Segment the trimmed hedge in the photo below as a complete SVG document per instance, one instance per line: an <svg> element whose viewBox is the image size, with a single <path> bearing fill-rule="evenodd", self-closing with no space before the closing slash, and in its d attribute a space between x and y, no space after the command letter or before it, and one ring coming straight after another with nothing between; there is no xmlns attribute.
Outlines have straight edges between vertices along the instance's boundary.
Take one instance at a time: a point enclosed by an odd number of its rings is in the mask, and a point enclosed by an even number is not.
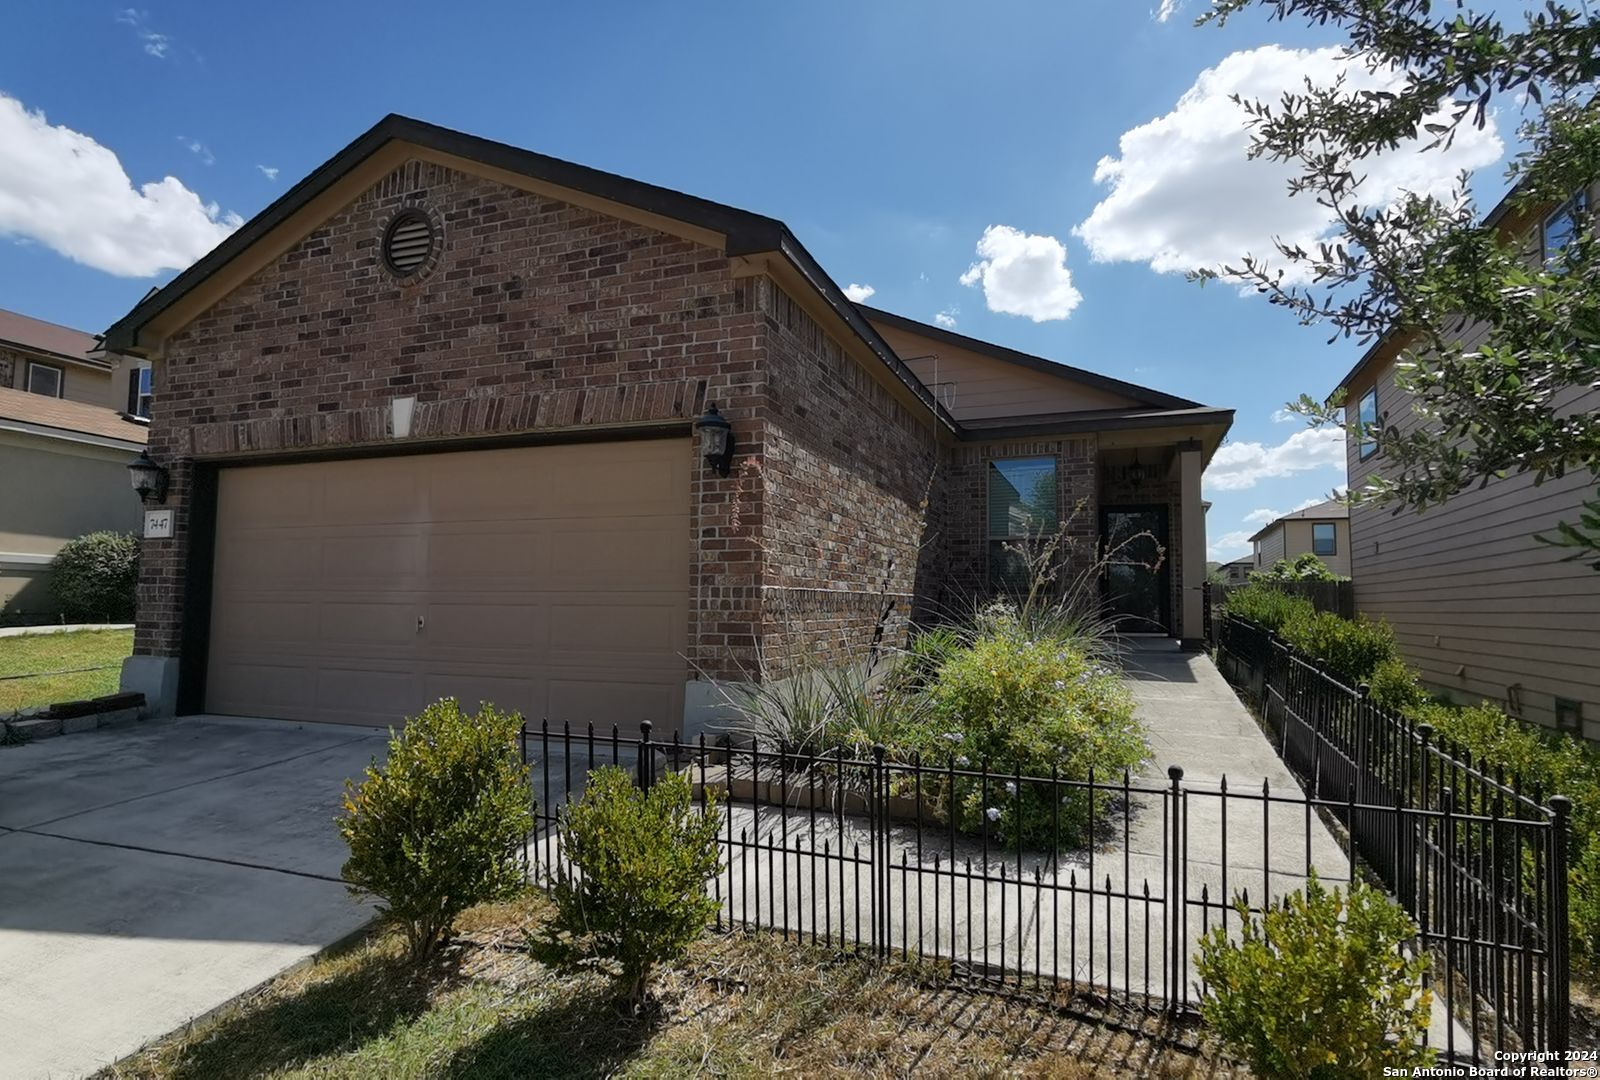
<svg viewBox="0 0 1600 1080"><path fill-rule="evenodd" d="M1418 674L1401 660L1392 632L1386 623L1316 612L1309 601L1286 594L1266 584L1256 583L1229 594L1225 611L1274 631L1297 649L1324 660L1335 675L1353 684L1367 682L1374 704L1434 729L1438 737L1466 751L1490 770L1503 769L1507 777L1519 777L1525 792L1539 791L1543 798L1562 793L1573 801L1569 855L1570 938L1574 959L1593 970L1600 966L1600 748L1581 739L1523 724L1487 701L1466 708L1436 699L1422 686Z"/></svg>
<svg viewBox="0 0 1600 1080"><path fill-rule="evenodd" d="M138 576L139 541L132 533L100 531L79 536L63 545L51 563L50 587L67 618L76 622L128 622L134 618Z"/></svg>

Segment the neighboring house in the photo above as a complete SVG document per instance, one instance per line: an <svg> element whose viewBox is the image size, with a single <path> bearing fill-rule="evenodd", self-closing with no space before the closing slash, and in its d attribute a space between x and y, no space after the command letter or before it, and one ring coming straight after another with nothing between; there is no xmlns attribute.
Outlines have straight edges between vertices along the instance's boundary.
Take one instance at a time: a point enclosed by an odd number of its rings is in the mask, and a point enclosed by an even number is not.
<svg viewBox="0 0 1600 1080"><path fill-rule="evenodd" d="M1240 585L1248 583L1250 573L1257 568L1254 556L1247 556L1222 565L1219 569L1222 577L1222 583L1226 585Z"/></svg>
<svg viewBox="0 0 1600 1080"><path fill-rule="evenodd" d="M142 515L139 500L131 486L127 465L146 444L147 426L106 407L0 387L0 624L47 621L59 612L48 589L47 569L56 552L68 540L96 530L136 531Z"/></svg>
<svg viewBox="0 0 1600 1080"><path fill-rule="evenodd" d="M1331 500L1279 517L1265 526L1250 538L1253 547L1251 570L1270 570L1279 560L1296 558L1305 553L1315 554L1334 573L1342 577L1352 577L1349 508L1339 501Z"/></svg>
<svg viewBox="0 0 1600 1080"><path fill-rule="evenodd" d="M1406 660L1420 670L1427 685L1460 701L1495 700L1516 717L1600 739L1600 573L1533 538L1564 520L1577 521L1585 500L1596 496L1595 479L1583 470L1536 485L1530 474L1511 474L1462 491L1441 506L1420 513L1386 506L1354 506L1350 520L1356 605L1361 612L1390 621ZM1339 384L1351 423L1346 442L1349 487L1355 492L1386 465L1381 440L1364 438L1356 420L1410 430L1418 423L1409 394L1396 382L1396 365L1409 339L1399 331L1376 342ZM1593 190L1543 214L1518 216L1507 199L1491 212L1488 222L1527 240L1530 261L1554 254L1593 202ZM1575 412L1600 408L1600 387L1574 387L1561 392L1556 407ZM1468 347L1481 338L1483 328L1467 327L1462 336Z"/></svg>
<svg viewBox="0 0 1600 1080"><path fill-rule="evenodd" d="M97 336L0 309L0 388L12 388L43 396L103 407L147 419L150 415L152 396L150 363L146 360L104 351Z"/></svg>
<svg viewBox="0 0 1600 1080"><path fill-rule="evenodd" d="M165 709L388 725L444 694L491 700L532 717L632 731L647 718L663 733L705 719L716 703L707 679L782 678L806 664L859 663L877 643L903 643L908 624L1006 587L1019 571L1010 546L1063 526L1077 543L1080 569L1108 536L1116 550L1108 595L1132 626L1198 641L1206 548L1199 478L1233 414L851 303L783 223L770 218L404 118L389 116L107 331L107 346L154 361L161 403L152 422L150 456L169 471L174 536L144 542L138 636L123 681ZM713 405L731 428L730 454L715 459Z"/></svg>

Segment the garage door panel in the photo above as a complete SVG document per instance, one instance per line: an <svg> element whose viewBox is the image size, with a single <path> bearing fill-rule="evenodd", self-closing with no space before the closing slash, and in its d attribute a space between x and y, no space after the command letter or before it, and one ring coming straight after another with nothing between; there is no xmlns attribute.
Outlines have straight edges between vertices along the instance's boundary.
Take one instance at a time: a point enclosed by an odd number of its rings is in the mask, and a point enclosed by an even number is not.
<svg viewBox="0 0 1600 1080"><path fill-rule="evenodd" d="M284 587L316 582L321 578L322 546L319 539L278 530L263 532L235 532L218 545L216 556L219 588L242 579L234 567L249 568L251 580L271 581Z"/></svg>
<svg viewBox="0 0 1600 1080"><path fill-rule="evenodd" d="M549 641L549 607L542 604L508 603L501 597L487 597L482 604L429 602L425 619L425 647L429 649L476 648L510 649L529 655L543 652Z"/></svg>
<svg viewBox="0 0 1600 1080"><path fill-rule="evenodd" d="M466 709L475 713L482 703L490 703L503 712L517 712L525 718L537 716L542 698L542 683L531 678L496 677L475 672L441 672L425 675L423 681L426 698L429 702L452 696Z"/></svg>
<svg viewBox="0 0 1600 1080"><path fill-rule="evenodd" d="M591 527L563 527L553 532L549 540L552 565L560 568L563 587L569 589L614 588L626 589L659 584L675 567L687 565L689 546L685 530L653 519L646 524L608 519Z"/></svg>
<svg viewBox="0 0 1600 1080"><path fill-rule="evenodd" d="M315 670L299 665L273 665L212 654L212 678L221 686L220 697L212 695L209 706L217 711L239 713L247 715L301 717L315 710Z"/></svg>
<svg viewBox="0 0 1600 1080"><path fill-rule="evenodd" d="M394 460L382 458L338 463L336 467L321 470L323 510L318 521L329 524L403 524L417 521L424 516L424 494L417 469L395 469Z"/></svg>
<svg viewBox="0 0 1600 1080"><path fill-rule="evenodd" d="M665 602L654 605L631 603L611 605L591 604L557 604L552 606L550 619L553 654L559 655L587 651L605 653L641 654L638 659L645 661L674 653L682 648L684 629L678 604Z"/></svg>
<svg viewBox="0 0 1600 1080"><path fill-rule="evenodd" d="M668 731L681 721L688 617L690 443L677 441L541 447L229 469L220 474L208 708L217 712L391 725L447 694L473 707L480 699L535 717L617 723L630 732L646 716Z"/></svg>
<svg viewBox="0 0 1600 1080"><path fill-rule="evenodd" d="M526 525L513 531L466 533L434 532L429 538L427 572L437 588L443 578L468 583L484 579L501 578L524 582L548 567L548 541L541 531Z"/></svg>
<svg viewBox="0 0 1600 1080"><path fill-rule="evenodd" d="M315 603L308 600L279 599L267 600L233 596L219 608L212 627L212 638L225 642L262 647L274 642L295 643L313 639L317 628Z"/></svg>
<svg viewBox="0 0 1600 1080"><path fill-rule="evenodd" d="M241 531L257 528L279 529L316 522L321 518L322 485L318 478L309 473L263 469L259 470L238 470L230 474L230 483L219 492L218 503L219 520L225 517L233 527Z"/></svg>
<svg viewBox="0 0 1600 1080"><path fill-rule="evenodd" d="M397 647L409 655L417 637L415 605L390 602L359 603L324 601L319 606L318 630L321 642L337 645L381 645Z"/></svg>
<svg viewBox="0 0 1600 1080"><path fill-rule="evenodd" d="M380 533L375 535L327 537L322 541L321 568L323 578L356 581L373 578L421 580L426 562L426 539L416 534L399 535Z"/></svg>
<svg viewBox="0 0 1600 1080"><path fill-rule="evenodd" d="M674 685L658 683L626 683L600 679L562 678L550 680L546 713L552 723L569 722L578 727L593 722L597 729L608 733L612 724L616 724L624 735L635 732L641 720L650 719L660 734L667 734L681 725L683 689L681 679Z"/></svg>

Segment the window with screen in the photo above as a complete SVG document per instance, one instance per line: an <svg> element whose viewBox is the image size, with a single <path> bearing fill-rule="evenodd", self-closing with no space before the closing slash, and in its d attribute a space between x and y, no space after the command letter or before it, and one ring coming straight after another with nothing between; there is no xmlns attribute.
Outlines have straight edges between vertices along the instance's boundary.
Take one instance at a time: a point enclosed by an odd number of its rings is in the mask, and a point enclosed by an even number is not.
<svg viewBox="0 0 1600 1080"><path fill-rule="evenodd" d="M1577 235L1582 225L1583 216L1587 210L1587 193L1581 192L1546 217L1542 226L1542 258L1547 265L1559 262L1565 249Z"/></svg>
<svg viewBox="0 0 1600 1080"><path fill-rule="evenodd" d="M988 468L987 521L989 560L990 586L1009 590L1026 588L1028 575L1025 553L1059 527L1056 460L1050 457L993 460Z"/></svg>
<svg viewBox="0 0 1600 1080"><path fill-rule="evenodd" d="M143 367L128 371L129 380L127 404L127 411L130 415L150 419L153 399L152 368Z"/></svg>
<svg viewBox="0 0 1600 1080"><path fill-rule="evenodd" d="M1313 534L1313 552L1320 556L1337 554L1336 528L1333 523L1314 523L1312 528Z"/></svg>
<svg viewBox="0 0 1600 1080"><path fill-rule="evenodd" d="M58 398L63 396L64 386L64 374L61 368L46 364L30 362L27 373L27 391L34 393Z"/></svg>
<svg viewBox="0 0 1600 1080"><path fill-rule="evenodd" d="M1358 414L1358 421L1360 428L1359 458L1364 461L1375 453L1378 447L1377 439L1371 434L1375 431L1378 420L1376 386L1366 392L1360 399Z"/></svg>

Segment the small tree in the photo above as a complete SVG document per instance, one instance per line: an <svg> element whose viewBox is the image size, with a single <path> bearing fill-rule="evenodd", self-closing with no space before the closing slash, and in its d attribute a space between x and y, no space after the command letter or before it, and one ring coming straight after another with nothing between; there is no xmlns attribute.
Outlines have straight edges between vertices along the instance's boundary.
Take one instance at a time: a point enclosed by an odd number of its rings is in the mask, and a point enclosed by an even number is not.
<svg viewBox="0 0 1600 1080"><path fill-rule="evenodd" d="M1250 579L1254 581L1277 582L1308 581L1336 581L1340 579L1318 555L1305 551L1292 559L1280 559L1267 570L1251 572Z"/></svg>
<svg viewBox="0 0 1600 1080"><path fill-rule="evenodd" d="M134 617L138 574L139 547L137 538L131 533L100 531L86 534L69 541L58 552L51 564L50 587L66 616L76 621L127 621Z"/></svg>
<svg viewBox="0 0 1600 1080"><path fill-rule="evenodd" d="M1421 987L1427 957L1404 952L1418 930L1403 910L1382 893L1358 883L1349 895L1324 888L1313 873L1305 886L1257 919L1242 898L1236 904L1241 926L1237 942L1220 925L1203 938L1196 970L1208 986L1201 1014L1232 1052L1245 1059L1256 1076L1277 1080L1356 1080L1429 1064L1434 1052L1416 1041L1430 1022L1431 992Z"/></svg>
<svg viewBox="0 0 1600 1080"><path fill-rule="evenodd" d="M678 959L704 930L717 910L717 901L706 895L706 885L719 870L717 835L721 820L720 800L708 797L704 813L695 808L687 779L668 773L643 793L624 770L611 765L592 773L582 799L564 809L560 826L560 844L572 868L557 878L551 893L558 910L545 939L558 962L570 967L602 967L613 972L622 997L634 1011L643 1003L650 974L658 964Z"/></svg>
<svg viewBox="0 0 1600 1080"><path fill-rule="evenodd" d="M386 764L370 766L360 786L348 781L338 829L351 850L342 872L353 893L374 895L384 902L380 910L403 925L412 957L424 960L447 935L458 913L473 905L514 895L526 885L518 855L533 822L527 767L521 762L516 740L523 720L483 702L476 716L462 711L455 699L442 699L391 736Z"/></svg>

